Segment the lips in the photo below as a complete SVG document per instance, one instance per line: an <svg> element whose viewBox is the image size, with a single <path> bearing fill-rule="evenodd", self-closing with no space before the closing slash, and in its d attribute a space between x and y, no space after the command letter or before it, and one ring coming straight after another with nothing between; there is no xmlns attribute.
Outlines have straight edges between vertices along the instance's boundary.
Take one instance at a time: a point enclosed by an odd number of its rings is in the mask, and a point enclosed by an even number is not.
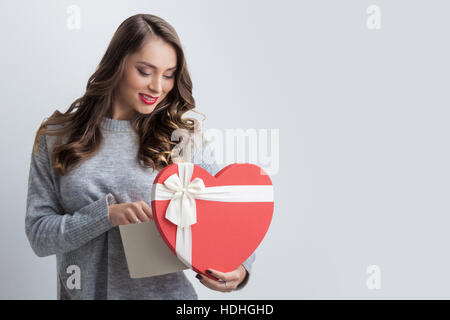
<svg viewBox="0 0 450 320"><path fill-rule="evenodd" d="M142 101L147 104L150 105L155 103L159 97L154 97L150 95L146 94L139 93L139 96Z"/></svg>

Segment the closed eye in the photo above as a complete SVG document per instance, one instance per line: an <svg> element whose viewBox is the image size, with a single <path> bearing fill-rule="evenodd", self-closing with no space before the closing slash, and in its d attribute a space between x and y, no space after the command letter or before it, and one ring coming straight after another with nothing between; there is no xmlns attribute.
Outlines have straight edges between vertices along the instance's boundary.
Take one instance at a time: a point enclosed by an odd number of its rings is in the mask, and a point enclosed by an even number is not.
<svg viewBox="0 0 450 320"><path fill-rule="evenodd" d="M139 69L138 70L142 75L146 77L146 76L150 76L151 74L146 73ZM164 76L166 79L170 79L174 78L174 75L170 76Z"/></svg>
<svg viewBox="0 0 450 320"><path fill-rule="evenodd" d="M141 74L145 76L148 76L151 75L144 72L139 69L138 70Z"/></svg>

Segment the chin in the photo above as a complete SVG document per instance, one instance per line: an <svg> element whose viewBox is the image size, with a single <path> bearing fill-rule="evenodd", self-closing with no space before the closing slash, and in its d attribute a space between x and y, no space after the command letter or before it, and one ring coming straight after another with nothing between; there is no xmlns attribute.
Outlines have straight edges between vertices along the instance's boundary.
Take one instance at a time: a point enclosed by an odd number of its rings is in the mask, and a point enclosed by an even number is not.
<svg viewBox="0 0 450 320"><path fill-rule="evenodd" d="M160 101L158 101L151 105L147 105L143 103L140 99L136 107L134 108L137 113L147 115L153 112L158 105L159 105Z"/></svg>
<svg viewBox="0 0 450 320"><path fill-rule="evenodd" d="M138 113L147 115L153 112L156 107L156 105L150 105L152 106L145 107L139 106L139 107L135 109Z"/></svg>
<svg viewBox="0 0 450 320"><path fill-rule="evenodd" d="M147 115L153 112L154 108L153 109L145 110L141 109L137 110L136 109L137 113Z"/></svg>

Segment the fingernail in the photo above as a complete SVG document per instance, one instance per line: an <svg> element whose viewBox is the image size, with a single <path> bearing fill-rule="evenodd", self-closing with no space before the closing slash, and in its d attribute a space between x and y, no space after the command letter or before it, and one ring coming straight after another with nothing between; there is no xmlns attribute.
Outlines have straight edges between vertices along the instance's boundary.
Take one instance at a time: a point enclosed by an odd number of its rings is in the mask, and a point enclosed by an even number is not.
<svg viewBox="0 0 450 320"><path fill-rule="evenodd" d="M209 270L206 270L206 273L211 274L213 273Z"/></svg>
<svg viewBox="0 0 450 320"><path fill-rule="evenodd" d="M198 275L197 273L196 278L200 280L202 279L202 276L199 274Z"/></svg>

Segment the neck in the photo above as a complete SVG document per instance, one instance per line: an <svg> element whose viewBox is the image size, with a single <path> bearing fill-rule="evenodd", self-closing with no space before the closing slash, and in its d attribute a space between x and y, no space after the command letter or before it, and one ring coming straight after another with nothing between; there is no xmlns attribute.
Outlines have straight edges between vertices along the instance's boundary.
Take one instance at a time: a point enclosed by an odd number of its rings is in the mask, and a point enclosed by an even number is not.
<svg viewBox="0 0 450 320"><path fill-rule="evenodd" d="M107 116L112 119L117 120L132 120L136 115L136 111L132 109L124 107L125 104L120 101L115 97L114 96L112 107L110 108Z"/></svg>

